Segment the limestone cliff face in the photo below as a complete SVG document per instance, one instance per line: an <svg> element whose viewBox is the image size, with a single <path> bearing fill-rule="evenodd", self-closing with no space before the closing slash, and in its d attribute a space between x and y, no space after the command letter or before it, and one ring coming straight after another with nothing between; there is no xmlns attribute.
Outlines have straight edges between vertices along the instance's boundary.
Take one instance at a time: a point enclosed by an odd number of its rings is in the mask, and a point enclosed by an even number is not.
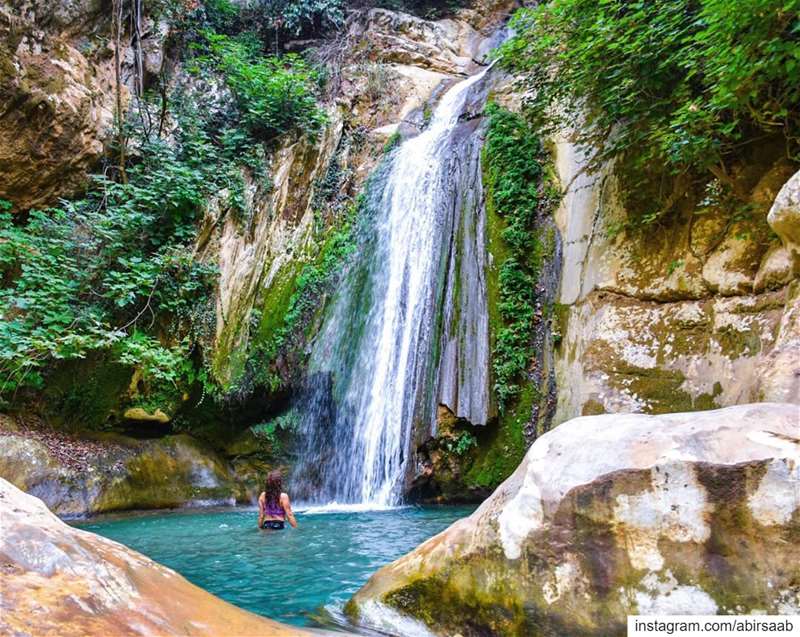
<svg viewBox="0 0 800 637"><path fill-rule="evenodd" d="M94 169L104 150L113 126L115 95L115 38L111 35L111 7L96 0L65 2L58 0L4 0L0 5L0 198L10 201L16 211L55 204L58 198L77 195L86 184L87 172ZM157 74L163 59L162 47L166 27L147 18L142 22L141 44L143 72ZM121 34L122 100L127 104L132 77L133 57L129 35Z"/></svg>
<svg viewBox="0 0 800 637"><path fill-rule="evenodd" d="M557 349L558 405L555 423L580 415L620 412L660 413L725 406L760 400L800 402L800 334L797 316L800 310L797 262L789 256L799 208L787 191L767 221L767 215L779 191L795 169L782 159L748 165L749 175L742 179L750 213L734 219L717 205L686 198L677 215L651 229L615 232L630 216L619 178L612 166L599 174L585 175L583 157L573 145L563 141L556 148L558 174L567 191L556 217L565 250L559 304L561 346Z"/></svg>

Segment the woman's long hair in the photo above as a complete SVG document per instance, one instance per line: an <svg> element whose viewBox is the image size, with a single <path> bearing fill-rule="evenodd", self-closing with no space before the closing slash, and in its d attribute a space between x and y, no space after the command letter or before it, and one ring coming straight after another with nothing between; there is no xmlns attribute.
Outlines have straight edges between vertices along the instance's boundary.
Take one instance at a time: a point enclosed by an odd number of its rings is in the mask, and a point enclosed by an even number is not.
<svg viewBox="0 0 800 637"><path fill-rule="evenodd" d="M282 491L282 480L281 471L275 470L268 473L264 488L265 496L265 503L274 507L280 505L280 498Z"/></svg>

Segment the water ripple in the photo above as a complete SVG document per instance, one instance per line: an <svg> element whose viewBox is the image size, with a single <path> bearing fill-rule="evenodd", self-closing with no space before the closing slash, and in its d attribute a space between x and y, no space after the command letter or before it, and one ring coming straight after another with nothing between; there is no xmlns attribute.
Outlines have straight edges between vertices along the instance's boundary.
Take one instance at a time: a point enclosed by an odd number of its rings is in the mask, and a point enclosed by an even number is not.
<svg viewBox="0 0 800 637"><path fill-rule="evenodd" d="M341 607L375 570L402 555L472 511L467 507L407 507L376 511L341 511L333 508L297 513L299 530L261 531L256 526L256 513L248 508L195 512L177 512L93 521L79 526L125 544L176 570L193 582L232 603L262 615L295 625L318 625L323 622L342 623Z"/></svg>

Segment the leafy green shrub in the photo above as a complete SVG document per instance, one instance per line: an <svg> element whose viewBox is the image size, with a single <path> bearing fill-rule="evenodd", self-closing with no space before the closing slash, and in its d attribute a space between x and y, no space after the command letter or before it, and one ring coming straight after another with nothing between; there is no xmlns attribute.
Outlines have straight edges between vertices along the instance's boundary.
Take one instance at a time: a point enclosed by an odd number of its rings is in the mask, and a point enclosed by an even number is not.
<svg viewBox="0 0 800 637"><path fill-rule="evenodd" d="M503 66L525 74L531 86L529 112L543 132L583 121L578 131L578 141L596 148L595 163L630 152L637 167L667 164L674 172L711 170L717 177L726 178L726 160L746 143L765 134L783 135L792 153L797 154L800 93L800 6L796 0L553 0L534 9L521 9L512 20L516 35L502 47L499 53Z"/></svg>
<svg viewBox="0 0 800 637"><path fill-rule="evenodd" d="M466 455L470 449L478 447L478 442L475 436L468 432L460 432L456 437L447 439L446 443L446 447L449 452L461 456Z"/></svg>
<svg viewBox="0 0 800 637"><path fill-rule="evenodd" d="M317 134L326 121L325 112L318 106L315 92L319 81L319 74L298 55L292 54L280 56L261 56L261 44L252 32L248 32L232 37L205 30L204 34L208 48L208 55L200 59L214 64L224 78L233 95L241 114L242 121L248 128L251 134L265 141L269 141L295 129L310 135Z"/></svg>
<svg viewBox="0 0 800 637"><path fill-rule="evenodd" d="M388 138L383 147L383 153L385 154L391 152L395 148L401 144L402 140L402 136L399 131L394 131Z"/></svg>
<svg viewBox="0 0 800 637"><path fill-rule="evenodd" d="M0 302L3 320L0 324L0 396L25 386L41 386L46 371L59 360L85 358L90 352L107 351L122 363L140 367L146 382L156 385L190 383L203 377L188 361L193 342L200 337L203 314L214 309L197 299L210 298L217 269L192 258L192 247L198 218L208 197L226 186L226 174L217 170L221 161L217 148L199 131L188 127L175 146L161 140L141 141L139 162L127 168L128 183L119 183L97 176L86 198L49 211L32 211L23 225L6 213L0 213L0 264L3 274ZM170 325L175 345L166 345L142 332L156 326Z"/></svg>
<svg viewBox="0 0 800 637"><path fill-rule="evenodd" d="M280 453L282 450L281 440L280 438L281 434L294 434L300 424L300 414L296 409L292 409L276 417L271 420L254 425L250 427L251 432L258 438L266 442L270 447L273 453Z"/></svg>
<svg viewBox="0 0 800 637"><path fill-rule="evenodd" d="M283 5L280 9L280 15L283 21L283 27L296 36L301 35L304 31L314 33L326 28L333 28L341 26L344 22L344 4L342 0L273 0L273 4Z"/></svg>
<svg viewBox="0 0 800 637"><path fill-rule="evenodd" d="M492 360L494 377L494 389L502 412L521 391L520 381L524 376L530 362L530 344L535 320L536 282L543 256L541 245L533 230L537 211L542 207L549 208L552 203L543 185L543 150L538 137L522 117L491 103L487 106L488 125L483 154L484 183L486 188L488 206L506 222L501 236L510 253L500 265L498 310L503 322L495 335Z"/></svg>

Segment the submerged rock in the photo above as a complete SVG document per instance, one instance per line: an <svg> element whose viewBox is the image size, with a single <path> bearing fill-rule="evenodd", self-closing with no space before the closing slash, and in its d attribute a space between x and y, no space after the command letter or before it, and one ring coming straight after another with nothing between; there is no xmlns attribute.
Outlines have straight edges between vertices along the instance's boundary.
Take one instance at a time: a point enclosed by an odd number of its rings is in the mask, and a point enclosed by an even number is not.
<svg viewBox="0 0 800 637"><path fill-rule="evenodd" d="M175 572L117 543L88 532L69 527L49 511L41 500L22 492L5 480L0 479L0 515L3 531L0 535L0 557L2 576L2 594L0 598L0 634L71 637L122 635L304 635L309 633L255 615L225 602L190 583Z"/></svg>
<svg viewBox="0 0 800 637"><path fill-rule="evenodd" d="M784 615L800 611L800 406L762 403L711 411L653 416L637 414L592 416L574 419L539 438L516 471L476 512L425 543L410 554L378 571L348 604L348 612L367 625L376 611L387 607L423 621L437 634L486 635L623 635L627 614L710 614L764 612Z"/></svg>

